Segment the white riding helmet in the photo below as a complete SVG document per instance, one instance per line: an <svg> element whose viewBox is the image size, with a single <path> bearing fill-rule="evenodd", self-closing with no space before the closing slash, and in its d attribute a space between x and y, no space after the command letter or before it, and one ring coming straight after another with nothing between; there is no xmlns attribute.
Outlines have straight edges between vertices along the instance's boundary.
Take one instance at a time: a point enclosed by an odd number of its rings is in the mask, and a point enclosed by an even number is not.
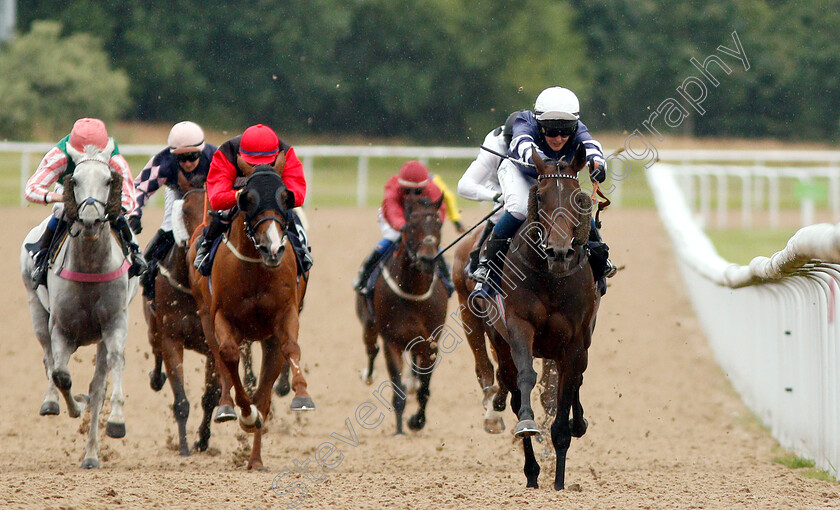
<svg viewBox="0 0 840 510"><path fill-rule="evenodd" d="M168 137L168 144L171 153L180 153L201 151L205 146L205 140L203 130L195 123L188 121L183 121L174 125L171 130Z"/></svg>
<svg viewBox="0 0 840 510"><path fill-rule="evenodd" d="M571 90L557 86L548 88L543 91L537 96L534 108L534 112L538 121L549 120L579 120L580 116L579 113L580 109L578 97Z"/></svg>

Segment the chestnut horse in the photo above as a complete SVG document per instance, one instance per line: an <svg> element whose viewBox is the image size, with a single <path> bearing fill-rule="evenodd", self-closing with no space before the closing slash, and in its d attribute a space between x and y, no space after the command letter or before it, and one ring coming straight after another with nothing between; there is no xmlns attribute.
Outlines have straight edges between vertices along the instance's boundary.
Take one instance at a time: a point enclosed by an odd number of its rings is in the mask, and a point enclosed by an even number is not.
<svg viewBox="0 0 840 510"><path fill-rule="evenodd" d="M315 406L308 392L300 361L301 352L298 344L299 314L305 293L307 277L298 278L295 254L288 246L287 228L294 228L289 222L288 209L295 201L272 166L258 165L248 177L238 199L238 209L230 229L219 248L209 278L202 277L192 265L197 243L193 243L188 253L192 290L197 302L205 336L216 361L222 387L219 411L215 421L233 420L230 390L234 390L240 425L246 432L255 433L248 469L264 470L261 455L262 426L270 411L272 386L286 363L290 365L292 376L291 386L295 393L291 406L292 410L314 410ZM254 341L261 342L262 361L258 387L251 399L239 375L240 344Z"/></svg>
<svg viewBox="0 0 840 510"><path fill-rule="evenodd" d="M425 411L428 400L431 375L437 360L437 338L445 321L448 296L445 287L435 273L442 223L439 212L443 197L433 203L424 198L417 201L407 201L405 207L406 222L399 244L390 260L383 264L382 272L374 287L372 315L365 296L357 294L356 311L363 327L363 337L369 359L367 373L369 383L375 357L379 351L376 338L382 337L385 350L386 363L392 385L393 395L392 402L396 417L396 434L403 434L402 419L406 399L405 388L402 383L402 362L404 357L419 380L419 387L416 393L420 409L408 421L409 429L417 431L424 427L426 419Z"/></svg>
<svg viewBox="0 0 840 510"><path fill-rule="evenodd" d="M494 303L472 298L462 314L466 326L480 325L478 331L487 333L498 359L498 382L502 389L511 391L511 408L519 420L514 432L515 436L522 438L525 457L524 471L528 487L537 487L540 468L535 457L531 437L540 434L531 405L531 393L538 379L533 366L535 356L556 362L558 377L554 399L556 415L550 431L556 457L555 490L564 489L566 455L573 436L581 437L587 429L579 394L588 360L587 350L590 345L600 300L589 263L586 243L589 232L592 201L580 188L576 175L585 165L585 148L580 144L571 163L549 161L545 163L535 151L533 160L538 172L538 181L530 190L528 219L513 238L505 261L498 295ZM496 410L504 409L504 397L494 401ZM469 290L474 282L466 282Z"/></svg>
<svg viewBox="0 0 840 510"><path fill-rule="evenodd" d="M155 367L150 374L150 384L153 390L159 391L168 378L174 397L173 410L178 427L180 456L190 456L187 440L186 425L190 409L184 385L183 356L185 348L206 356L205 369L205 387L202 403L204 415L198 430L199 438L193 449L204 452L208 447L212 412L218 403L221 391L216 373L215 361L205 340L196 302L190 290L189 271L186 255L190 235L203 221L205 195L205 188L193 188L187 178L179 172L178 185L184 196L173 204L173 232L176 243L159 265L159 271L155 279L155 300L144 299L144 313L148 327L148 336L155 359ZM165 366L165 373L161 373L162 362ZM174 193L166 187L165 192Z"/></svg>

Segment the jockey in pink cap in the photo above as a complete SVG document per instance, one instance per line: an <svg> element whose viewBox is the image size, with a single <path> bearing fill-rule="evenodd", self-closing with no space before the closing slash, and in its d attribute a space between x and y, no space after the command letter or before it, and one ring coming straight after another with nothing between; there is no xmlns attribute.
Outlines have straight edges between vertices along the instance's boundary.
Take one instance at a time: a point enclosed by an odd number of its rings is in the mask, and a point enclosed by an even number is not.
<svg viewBox="0 0 840 510"><path fill-rule="evenodd" d="M27 200L34 203L47 204L54 203L53 215L40 239L28 247L35 263L32 276L36 286L45 284L49 259L48 252L56 231L63 222L64 200L62 181L64 177L73 173L76 163L68 152L68 145L77 152L84 153L86 148L91 145L103 150L108 145L109 137L103 120L83 117L75 122L70 133L56 144L44 157L33 175L26 184L24 195ZM127 162L114 142L110 162L111 169L121 175L123 183L122 188L122 203L123 215L112 219L112 225L120 237L123 244L129 248L132 266L129 271L129 276L136 276L145 270L146 265L138 246L134 241L124 215L134 210L136 206L133 179ZM49 190L53 184L57 185L54 191Z"/></svg>

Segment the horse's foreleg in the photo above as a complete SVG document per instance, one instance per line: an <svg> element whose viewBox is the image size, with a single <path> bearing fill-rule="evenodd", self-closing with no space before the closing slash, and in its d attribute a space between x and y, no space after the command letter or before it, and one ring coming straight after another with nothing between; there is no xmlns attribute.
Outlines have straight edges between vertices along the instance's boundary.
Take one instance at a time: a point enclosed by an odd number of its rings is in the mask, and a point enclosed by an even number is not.
<svg viewBox="0 0 840 510"><path fill-rule="evenodd" d="M485 334L480 320L467 307L463 307L461 317L463 321L466 335L475 360L475 373L483 394L482 404L485 410L484 423L485 432L493 434L501 433L505 427L501 413L495 409L494 400L500 391L498 386L494 384L494 368L489 358L486 347Z"/></svg>
<svg viewBox="0 0 840 510"><path fill-rule="evenodd" d="M85 454L81 467L85 469L97 468L101 466L98 458L99 449L98 442L98 436L99 414L105 397L106 387L106 381L108 369L108 357L107 346L102 342L98 342L97 349L95 371L89 387L90 403L90 417L88 437L85 447Z"/></svg>
<svg viewBox="0 0 840 510"><path fill-rule="evenodd" d="M32 292L29 297L29 302L33 325L35 333L44 353L43 361L48 382L46 390L44 394L44 400L39 412L40 416L57 415L61 412L58 404L59 392L54 383L52 377L52 372L54 363L51 346L51 342L48 327L49 319L49 315L40 303L40 302Z"/></svg>
<svg viewBox="0 0 840 510"><path fill-rule="evenodd" d="M198 451L202 452L207 450L211 433L210 427L212 414L214 409L219 403L221 392L221 388L219 384L219 378L216 369L215 359L212 353L207 353L205 367L205 388L202 400L203 417L198 430L199 436L199 440L195 443L194 448Z"/></svg>
<svg viewBox="0 0 840 510"><path fill-rule="evenodd" d="M262 344L262 362L259 383L254 394L254 402L260 414L267 419L270 411L272 387L280 372L283 363L282 356L278 356L279 350L279 342L275 339L265 339ZM267 471L261 459L261 438L263 431L261 427L255 431L253 446L247 468L262 471Z"/></svg>
<svg viewBox="0 0 840 510"><path fill-rule="evenodd" d="M564 488L565 472L565 463L572 436L580 437L585 433L587 425L583 415L583 408L579 401L579 392L583 379L583 374L588 362L588 356L585 347L581 349L567 353L565 367L558 364L559 376L556 395L557 403L557 414L551 430L552 440L556 452L555 490L560 490ZM573 414L573 419L569 419L570 409Z"/></svg>
<svg viewBox="0 0 840 510"><path fill-rule="evenodd" d="M431 349L425 341L422 345L426 347L419 353L414 358L417 365L411 369L412 374L416 374L419 379L419 387L416 392L419 407L417 413L408 420L408 427L412 430L421 430L424 426L426 422L426 417L425 412L430 393L430 381L437 357L436 349Z"/></svg>
<svg viewBox="0 0 840 510"><path fill-rule="evenodd" d="M538 488L538 478L540 471L540 467L536 459L533 447L532 440L530 436L523 437L523 447L525 460L524 467L524 473L526 476L526 487L531 488Z"/></svg>
<svg viewBox="0 0 840 510"><path fill-rule="evenodd" d="M534 420L534 414L531 404L531 393L537 381L537 375L533 367L533 361L532 346L534 331L532 326L524 321L511 319L508 323L510 353L517 372L516 387L520 395L520 405L516 412L519 420L514 433L518 437L525 437L540 434L539 428Z"/></svg>
<svg viewBox="0 0 840 510"><path fill-rule="evenodd" d="M219 356L234 391L234 400L241 413L240 420L240 425L246 427L255 426L257 417L252 416L252 408L250 398L240 378L238 367L240 359L240 342L226 318L221 313L217 313L214 322L216 337L219 349ZM222 398L224 400L225 380L222 384L223 393Z"/></svg>
<svg viewBox="0 0 840 510"><path fill-rule="evenodd" d="M283 318L275 326L275 335L279 340L281 350L289 364L292 376L291 386L295 394L290 407L293 411L309 411L315 409L315 404L307 390L307 385L301 365L301 351L298 343L299 321L296 308L291 308L277 315Z"/></svg>
<svg viewBox="0 0 840 510"><path fill-rule="evenodd" d="M246 388L250 396L253 397L254 392L257 385L257 379L254 373L252 356L251 343L249 342L245 342L240 345L240 351L243 364L244 382Z"/></svg>
<svg viewBox="0 0 840 510"><path fill-rule="evenodd" d="M178 426L179 440L179 452L181 456L189 456L190 452L187 441L186 425L189 416L190 406L184 387L183 364L183 344L171 335L165 335L162 339L162 357L165 362L166 371L173 393L173 412Z"/></svg>
<svg viewBox="0 0 840 510"><path fill-rule="evenodd" d="M125 421L123 409L125 399L122 384L122 378L125 366L124 350L127 333L127 311L123 324L118 326L109 334L103 333L103 338L101 343L105 344L107 355L107 367L111 374L113 386L110 399L111 410L106 427L106 435L115 438L123 438L126 433Z"/></svg>
<svg viewBox="0 0 840 510"><path fill-rule="evenodd" d="M277 396L282 397L286 396L291 391L290 374L290 364L288 360L284 358L282 362L280 374L274 386L274 391Z"/></svg>
<svg viewBox="0 0 840 510"><path fill-rule="evenodd" d="M402 425L402 417L404 412L406 401L406 396L401 381L401 351L394 347L393 344L386 339L384 343L385 345L385 352L386 364L391 381L395 388L392 400L396 421L396 434L399 435L403 434ZM400 391L396 391L397 387Z"/></svg>
<svg viewBox="0 0 840 510"><path fill-rule="evenodd" d="M370 385L373 383L374 371L374 363L375 359L378 354L380 349L378 345L378 328L372 320L363 325L363 338L368 358L368 362L366 370L362 374L362 379L365 384Z"/></svg>
<svg viewBox="0 0 840 510"><path fill-rule="evenodd" d="M70 348L70 340L58 331L59 327L54 327L51 336L51 347L53 358L53 362L51 378L56 387L63 397L67 406L69 416L73 418L78 418L87 405L88 395L78 395L74 397L71 392L72 382L68 367L69 360L74 350Z"/></svg>

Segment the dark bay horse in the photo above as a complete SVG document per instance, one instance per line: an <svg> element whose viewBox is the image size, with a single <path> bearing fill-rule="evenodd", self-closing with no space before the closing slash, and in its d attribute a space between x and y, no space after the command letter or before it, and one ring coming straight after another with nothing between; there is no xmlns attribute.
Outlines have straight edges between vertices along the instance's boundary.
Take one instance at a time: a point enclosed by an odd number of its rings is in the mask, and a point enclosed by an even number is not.
<svg viewBox="0 0 840 510"><path fill-rule="evenodd" d="M368 375L372 374L374 360L379 350L377 338L382 337L385 350L386 363L392 386L393 395L392 402L396 417L396 434L402 434L402 419L406 398L405 389L402 383L403 357L420 380L417 395L419 410L407 421L410 430L421 430L426 422L425 410L428 400L431 374L437 362L437 336L441 334L446 314L448 297L445 287L435 273L442 223L439 212L443 197L433 203L424 198L417 201L407 201L405 207L406 223L398 246L393 256L383 267L374 289L372 314L364 296L357 294L356 311L363 327L363 337L368 356Z"/></svg>
<svg viewBox="0 0 840 510"><path fill-rule="evenodd" d="M288 210L295 200L277 172L269 165L258 165L248 177L238 201L239 212L234 216L230 230L219 247L209 278L202 277L191 264L195 256L196 242L189 249L190 279L207 341L216 361L221 383L220 411L233 405L229 391L234 390L240 425L246 432L255 433L248 469L265 470L261 458L261 442L262 426L270 411L272 387L284 364L289 364L292 376L291 388L296 393L291 405L292 410L314 410L314 403L309 395L300 360L301 352L298 343L299 315L306 289L307 278L298 278L296 259L285 230L294 226L288 223ZM254 341L261 342L262 360L258 386L252 400L243 384L238 370L241 343Z"/></svg>
<svg viewBox="0 0 840 510"><path fill-rule="evenodd" d="M209 441L212 412L218 403L221 391L218 381L214 358L205 340L196 302L191 292L186 254L190 234L198 228L204 217L205 188L193 188L183 174L179 172L179 186L184 196L173 205L173 232L176 243L159 265L159 271L155 279L155 300L144 299L144 313L148 327L148 336L155 359L155 369L149 374L151 388L158 392L168 378L174 397L173 410L178 427L180 456L190 456L190 449L187 442L186 425L189 416L190 404L185 391L183 364L184 348L205 355L205 388L202 400L203 418L198 430L199 439L193 447L198 451L206 451ZM162 363L165 367L165 373L160 372Z"/></svg>
<svg viewBox="0 0 840 510"><path fill-rule="evenodd" d="M566 455L573 436L581 437L587 429L579 394L588 360L587 350L590 345L600 300L589 263L586 243L589 232L592 201L580 188L576 175L585 165L585 148L580 144L570 165L563 162L545 162L534 152L534 160L539 176L530 194L528 219L513 239L505 263L497 302L471 301L468 309L479 317L498 357L498 383L511 392L511 409L517 414L518 422L513 434L522 438L525 456L524 470L528 487L537 487L540 468L535 457L531 437L540 433L529 398L538 378L533 366L535 357L553 360L557 365L556 415L550 430L556 456L555 490L564 489Z"/></svg>

